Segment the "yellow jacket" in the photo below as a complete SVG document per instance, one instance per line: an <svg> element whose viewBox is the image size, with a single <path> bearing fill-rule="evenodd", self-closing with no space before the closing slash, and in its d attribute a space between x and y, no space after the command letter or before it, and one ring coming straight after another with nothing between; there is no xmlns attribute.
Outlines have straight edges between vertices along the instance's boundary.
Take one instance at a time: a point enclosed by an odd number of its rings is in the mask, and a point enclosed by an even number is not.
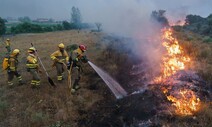
<svg viewBox="0 0 212 127"><path fill-rule="evenodd" d="M38 67L38 61L37 56L33 55L34 54L29 54L29 56L27 58L27 65L26 63L27 68L32 69L37 69Z"/></svg>
<svg viewBox="0 0 212 127"><path fill-rule="evenodd" d="M68 53L64 50L63 54L58 50L56 51L52 54L51 53L51 57L50 55L51 59L55 61L56 62L63 62L67 63L69 59Z"/></svg>
<svg viewBox="0 0 212 127"><path fill-rule="evenodd" d="M10 41L6 41L5 43L6 47L9 47L10 45Z"/></svg>
<svg viewBox="0 0 212 127"><path fill-rule="evenodd" d="M17 58L15 56L11 55L10 54L9 63L8 61L9 67L8 69L12 71L16 71L17 70L18 62Z"/></svg>
<svg viewBox="0 0 212 127"><path fill-rule="evenodd" d="M77 49L73 51L71 55L72 59L72 60L76 60L77 61L81 59L83 55L83 53L80 48L77 48Z"/></svg>
<svg viewBox="0 0 212 127"><path fill-rule="evenodd" d="M86 57L85 52L81 52L83 51L79 48L75 50L71 53L71 58L73 63L73 67L77 66L80 67L81 67L82 63L82 59L85 55Z"/></svg>

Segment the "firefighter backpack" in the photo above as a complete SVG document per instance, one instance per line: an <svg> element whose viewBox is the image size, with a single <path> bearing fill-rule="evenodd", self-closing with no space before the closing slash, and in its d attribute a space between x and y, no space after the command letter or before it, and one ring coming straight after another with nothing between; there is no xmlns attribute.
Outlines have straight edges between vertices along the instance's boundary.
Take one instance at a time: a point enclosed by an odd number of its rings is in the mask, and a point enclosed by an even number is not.
<svg viewBox="0 0 212 127"><path fill-rule="evenodd" d="M9 66L9 56L5 56L3 60L2 67L3 70L6 70Z"/></svg>
<svg viewBox="0 0 212 127"><path fill-rule="evenodd" d="M68 46L67 45L66 51L70 52L69 53L69 61L71 64L72 59L71 56L73 51L77 49L79 46L77 44L73 44Z"/></svg>

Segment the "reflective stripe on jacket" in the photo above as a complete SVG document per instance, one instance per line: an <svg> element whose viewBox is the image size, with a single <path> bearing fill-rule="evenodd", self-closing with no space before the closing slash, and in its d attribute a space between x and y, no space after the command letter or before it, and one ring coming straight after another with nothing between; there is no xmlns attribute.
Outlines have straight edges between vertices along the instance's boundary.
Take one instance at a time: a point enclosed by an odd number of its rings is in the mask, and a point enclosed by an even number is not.
<svg viewBox="0 0 212 127"><path fill-rule="evenodd" d="M36 56L32 54L30 54L27 58L27 65L26 63L27 68L33 69L38 68L38 61Z"/></svg>
<svg viewBox="0 0 212 127"><path fill-rule="evenodd" d="M8 69L12 71L16 71L18 64L18 62L17 57L16 57L12 55L11 54L8 62L9 66L9 68Z"/></svg>
<svg viewBox="0 0 212 127"><path fill-rule="evenodd" d="M68 62L69 58L69 57L66 51L64 50L63 54L58 50L56 51L52 54L51 53L51 57L50 55L51 59L56 61L57 62L56 60L60 60L62 62Z"/></svg>

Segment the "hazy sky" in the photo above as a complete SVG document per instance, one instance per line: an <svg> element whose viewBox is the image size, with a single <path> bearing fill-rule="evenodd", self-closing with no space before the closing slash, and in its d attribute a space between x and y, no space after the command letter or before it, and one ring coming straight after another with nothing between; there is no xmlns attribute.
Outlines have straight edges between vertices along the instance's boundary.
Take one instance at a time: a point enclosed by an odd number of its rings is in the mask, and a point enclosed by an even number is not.
<svg viewBox="0 0 212 127"><path fill-rule="evenodd" d="M81 11L84 20L93 20L89 18L91 14L92 18L93 18L93 14L97 16L108 12L112 15L118 10L126 11L135 8L139 8L141 12L142 11L148 11L160 9L165 9L171 12L168 13L176 13L176 11L179 11L183 8L184 13L191 13L206 16L210 13L212 13L212 0L0 0L0 16L3 17L11 17L28 16L32 18L42 17L46 17L56 19L62 19L62 20L71 18L70 17L71 6L77 6Z"/></svg>
<svg viewBox="0 0 212 127"><path fill-rule="evenodd" d="M105 30L116 32L126 32L130 33L135 31L139 26L143 26L144 29L151 13L154 10L162 9L167 10L166 14L169 20L174 20L176 21L185 18L186 14L195 14L200 15L205 17L212 13L212 0L0 0L0 17L6 18L7 17L13 17L28 16L33 19L38 18L52 18L58 20L70 20L70 14L72 6L76 6L80 9L82 16L84 22L88 22L92 23L95 22L101 22Z"/></svg>

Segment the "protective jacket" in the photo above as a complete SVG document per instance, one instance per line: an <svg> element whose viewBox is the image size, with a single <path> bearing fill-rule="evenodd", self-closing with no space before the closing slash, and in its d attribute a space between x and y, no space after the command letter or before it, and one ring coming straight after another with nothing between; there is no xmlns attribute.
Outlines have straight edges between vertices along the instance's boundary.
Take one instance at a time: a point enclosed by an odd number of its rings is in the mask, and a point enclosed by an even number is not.
<svg viewBox="0 0 212 127"><path fill-rule="evenodd" d="M8 85L11 86L13 85L13 82L12 81L15 75L17 78L18 78L20 86L22 84L23 84L21 75L19 73L17 70L18 64L19 63L17 59L17 56L12 54L11 54L8 60L8 66L7 70L8 76Z"/></svg>
<svg viewBox="0 0 212 127"><path fill-rule="evenodd" d="M73 63L73 67L77 67L75 66L80 67L81 67L82 62L87 62L86 59L87 61L86 56L84 53L85 52L81 52L83 51L79 48L75 50L71 53L70 61L74 62Z"/></svg>
<svg viewBox="0 0 212 127"><path fill-rule="evenodd" d="M33 54L29 54L29 56L27 58L27 64L26 65L28 69L37 69L39 65L38 64L37 56L36 56Z"/></svg>
<svg viewBox="0 0 212 127"><path fill-rule="evenodd" d="M10 41L6 41L5 44L6 47L9 47L10 45Z"/></svg>
<svg viewBox="0 0 212 127"><path fill-rule="evenodd" d="M18 61L16 56L10 55L8 63L8 70L13 71L17 71L17 67L19 62Z"/></svg>
<svg viewBox="0 0 212 127"><path fill-rule="evenodd" d="M69 57L66 51L64 50L63 54L60 50L55 51L52 55L51 53L51 59L55 61L53 62L60 62L63 63L61 62L67 63L69 58Z"/></svg>

